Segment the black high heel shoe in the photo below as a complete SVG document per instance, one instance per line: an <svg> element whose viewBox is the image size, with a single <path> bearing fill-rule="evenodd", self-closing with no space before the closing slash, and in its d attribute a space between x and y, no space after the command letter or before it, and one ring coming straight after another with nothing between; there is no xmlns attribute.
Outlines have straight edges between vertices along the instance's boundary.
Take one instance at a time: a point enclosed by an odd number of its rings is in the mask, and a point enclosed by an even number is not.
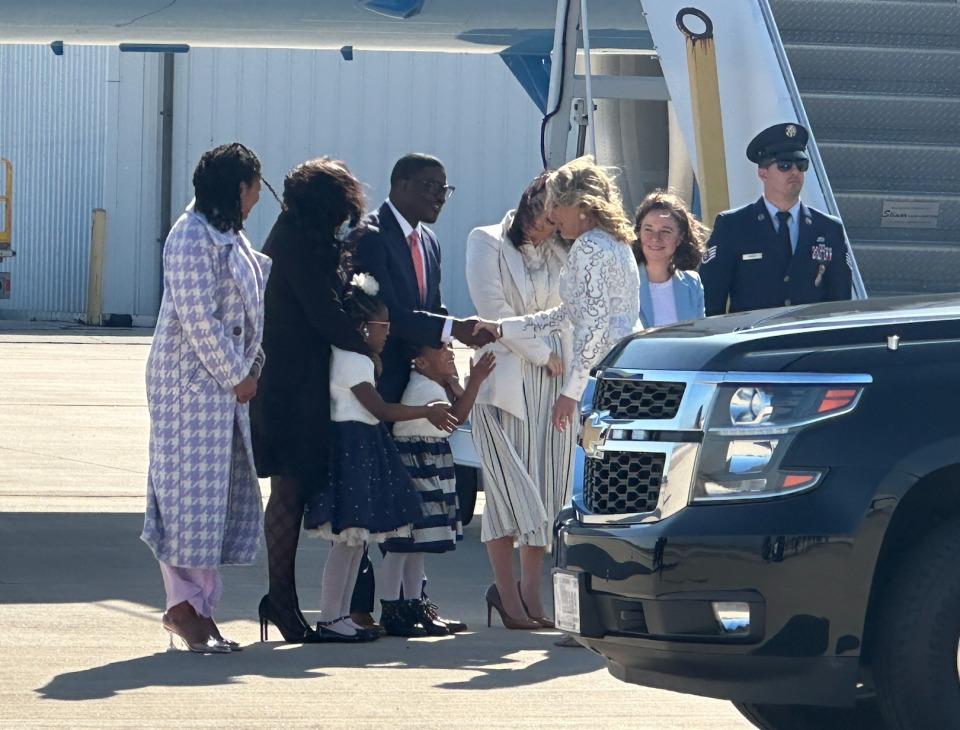
<svg viewBox="0 0 960 730"><path fill-rule="evenodd" d="M281 614L277 611L270 600L269 594L265 594L260 603L258 611L260 622L260 640L265 643L268 639L268 623L273 623L280 632L285 642L294 644L317 643L322 641L319 633L304 622L298 610L293 612L292 621L287 617L281 618Z"/></svg>

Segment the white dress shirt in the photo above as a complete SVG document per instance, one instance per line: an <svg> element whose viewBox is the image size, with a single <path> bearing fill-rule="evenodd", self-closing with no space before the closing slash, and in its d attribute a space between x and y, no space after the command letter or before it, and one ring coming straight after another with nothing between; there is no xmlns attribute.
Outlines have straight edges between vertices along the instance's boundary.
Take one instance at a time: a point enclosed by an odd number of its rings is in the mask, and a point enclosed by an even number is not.
<svg viewBox="0 0 960 730"><path fill-rule="evenodd" d="M409 242L409 237L416 230L418 243L418 249L422 264L422 268L425 278L429 275L425 245L423 239L423 232L421 224L418 224L415 229L396 208L388 197L386 202L400 226L406 241ZM452 330L453 318L446 318L441 338L444 343L450 342L452 338L451 334Z"/></svg>
<svg viewBox="0 0 960 730"><path fill-rule="evenodd" d="M799 235L799 219L801 207L801 202L799 201L788 210L791 215L787 223L789 229L791 245L793 252L795 253ZM779 227L780 223L776 215L779 211L764 195L764 202L772 219L775 230L779 233Z"/></svg>

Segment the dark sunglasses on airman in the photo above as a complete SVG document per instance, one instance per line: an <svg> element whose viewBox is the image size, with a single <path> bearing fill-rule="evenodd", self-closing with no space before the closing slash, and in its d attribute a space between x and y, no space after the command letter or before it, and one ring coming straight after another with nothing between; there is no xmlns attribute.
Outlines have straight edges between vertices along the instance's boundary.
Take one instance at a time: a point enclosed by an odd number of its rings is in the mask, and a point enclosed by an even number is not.
<svg viewBox="0 0 960 730"><path fill-rule="evenodd" d="M809 160L793 160L795 159L781 160L776 160L777 169L782 172L789 172L793 166L796 165L798 171L805 172L809 169Z"/></svg>

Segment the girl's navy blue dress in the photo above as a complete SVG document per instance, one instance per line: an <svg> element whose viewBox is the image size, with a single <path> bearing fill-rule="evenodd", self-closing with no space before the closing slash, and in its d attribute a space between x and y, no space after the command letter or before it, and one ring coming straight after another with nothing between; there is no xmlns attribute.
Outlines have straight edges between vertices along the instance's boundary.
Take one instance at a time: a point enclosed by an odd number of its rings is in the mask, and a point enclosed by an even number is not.
<svg viewBox="0 0 960 730"><path fill-rule="evenodd" d="M422 500L386 427L374 418L349 389L362 382L374 383L375 373L373 362L366 356L333 348L331 362L331 406L332 436L328 444L317 446L329 449L330 481L328 489L312 499L305 511L304 526L312 535L356 545L365 542L381 542L387 538L409 536L412 524L422 517Z"/></svg>

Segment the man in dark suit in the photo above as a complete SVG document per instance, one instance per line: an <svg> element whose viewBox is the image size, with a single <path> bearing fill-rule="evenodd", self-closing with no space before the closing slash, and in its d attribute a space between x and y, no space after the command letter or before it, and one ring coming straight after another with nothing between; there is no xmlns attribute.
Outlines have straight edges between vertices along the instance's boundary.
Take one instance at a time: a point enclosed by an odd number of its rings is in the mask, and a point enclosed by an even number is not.
<svg viewBox="0 0 960 730"><path fill-rule="evenodd" d="M425 154L407 154L395 164L391 177L390 196L379 209L366 216L354 239L355 247L353 258L355 270L370 273L380 284L379 296L389 309L391 331L381 356L383 370L377 388L386 402L399 402L410 376L409 344L423 344L437 348L454 338L466 345L479 347L489 343L491 336L484 329L474 336L475 319L459 320L452 318L442 304L440 290L441 272L439 243L434 233L423 224L435 223L446 201L455 189L448 184L444 168L439 159Z"/></svg>
<svg viewBox="0 0 960 730"><path fill-rule="evenodd" d="M717 217L700 270L704 291L706 316L765 308L850 299L852 295L852 276L843 226L840 220L801 203L800 196L809 162L805 150L808 139L808 131L797 123L774 125L758 134L747 147L747 158L758 166L758 174L764 186L764 195L753 204L722 213Z"/></svg>
<svg viewBox="0 0 960 730"><path fill-rule="evenodd" d="M409 154L399 159L392 170L390 196L378 210L369 214L352 239L354 246L353 262L355 271L370 273L380 284L378 296L388 307L391 330L381 356L383 368L376 387L386 402L399 402L409 380L411 369L410 344L420 344L437 348L454 338L468 346L481 347L494 340L485 329L474 335L477 319L458 320L451 317L441 301L440 246L434 233L423 224L435 224L446 201L455 189L447 184L445 169L439 159L425 154ZM364 559L351 604L351 617L358 624L368 628L375 625L370 615L374 601L374 585L372 565ZM465 631L467 627L459 622L439 618L433 605L424 600L426 629L433 633Z"/></svg>

